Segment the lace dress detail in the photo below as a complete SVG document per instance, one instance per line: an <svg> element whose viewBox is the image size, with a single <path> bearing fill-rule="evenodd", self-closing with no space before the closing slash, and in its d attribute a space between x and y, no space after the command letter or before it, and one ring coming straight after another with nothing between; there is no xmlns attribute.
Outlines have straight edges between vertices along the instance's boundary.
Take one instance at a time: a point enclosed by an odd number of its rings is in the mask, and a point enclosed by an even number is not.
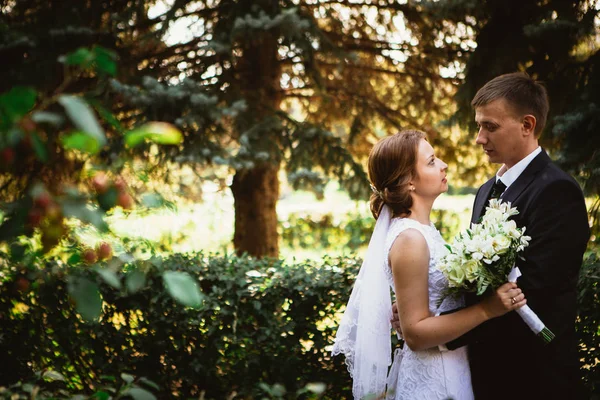
<svg viewBox="0 0 600 400"><path fill-rule="evenodd" d="M462 347L453 351L440 351L438 347L420 351L413 351L406 345L401 349L397 349L394 354L394 361L388 377L388 394L387 399L404 400L434 400L451 398L455 400L470 400L474 398L471 385L471 380L466 347ZM442 312L454 309L464 305L463 299L459 297L446 297L438 307L448 283L442 272L437 269L437 263L448 251L440 234L434 226L426 226L414 220L405 218L394 218L391 223L386 240L386 254L388 254L394 242L400 233L407 229L415 229L421 233L427 242L430 254L428 287L429 297L429 309L432 315L438 315ZM385 257L385 271L390 285L395 292L392 273L389 263L389 257Z"/></svg>

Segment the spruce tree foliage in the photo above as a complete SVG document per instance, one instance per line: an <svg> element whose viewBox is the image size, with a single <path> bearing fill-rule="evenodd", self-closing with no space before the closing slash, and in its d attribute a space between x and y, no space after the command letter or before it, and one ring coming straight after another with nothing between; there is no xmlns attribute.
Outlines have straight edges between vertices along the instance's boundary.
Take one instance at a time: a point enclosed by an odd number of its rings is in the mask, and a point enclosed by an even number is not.
<svg viewBox="0 0 600 400"><path fill-rule="evenodd" d="M369 149L377 139L404 127L425 130L439 153L465 181L480 181L486 172L472 152L472 130L457 132L440 123L457 111L452 96L456 93L458 111L455 116L466 127L472 127L473 116L469 103L477 89L494 76L522 69L547 83L552 101L551 118L542 143L556 154L560 149L567 168L582 177L594 176L590 155L575 149L591 149L590 142L583 146L573 123L574 118L589 127L588 117L593 119L588 82L593 82L596 45L587 43L594 40L596 8L594 0L527 2L508 0L409 1L287 0L176 0L166 1L122 0L73 2L29 0L1 0L0 55L10 61L0 66L4 79L0 86L4 91L14 84L33 84L51 93L62 80L64 71L56 68L56 58L84 45L100 44L117 52L120 66L112 85L98 89L97 97L107 102L125 128L149 119L174 122L185 132L182 146L166 149L151 158L164 167L169 161L204 167L223 166L235 175L232 186L236 210L235 249L257 255L277 255L276 205L279 191L278 173L283 167L293 187L314 189L319 196L329 178L336 177L354 198L366 199L369 193L364 165ZM189 25L185 40L173 41L168 29L181 23ZM70 83L72 92L93 83L91 77L79 76ZM148 14L153 5L165 5L160 15ZM152 147L136 150L141 157L150 158ZM123 144L115 140L110 147L117 153Z"/></svg>
<svg viewBox="0 0 600 400"><path fill-rule="evenodd" d="M148 17L150 6L163 2L91 0L79 3L28 1L2 1L5 52L10 51L12 63L2 66L9 82L36 83L52 91L62 73L48 66L59 56L80 45L99 42L119 53L118 80L103 92L124 125L157 118L175 123L184 130L185 142L178 150L170 149L158 159L207 165L225 165L236 174L232 185L236 207L235 249L259 255L277 255L276 206L278 195L278 170L285 168L295 188L311 188L320 194L327 180L335 176L354 198L368 198L369 191L362 162L375 139L402 128L424 129L435 140L440 137L436 122L449 111L448 94L452 92L452 80L439 77L439 68L453 62L460 52L460 47L434 45L442 30L421 3L376 2L264 0L252 1L209 1L169 0L164 14ZM181 21L190 23L191 39L173 44L167 41L168 28ZM72 85L86 85L85 76Z"/></svg>
<svg viewBox="0 0 600 400"><path fill-rule="evenodd" d="M546 85L550 99L550 113L547 125L541 138L541 145L548 149L562 167L581 181L587 196L597 197L600 193L600 160L597 150L600 146L600 52L600 39L598 2L594 0L556 0L524 2L517 0L490 0L477 2L466 0L462 1L441 1L434 5L438 15L455 23L471 21L477 45L466 57L464 83L460 85L455 97L459 108L455 117L466 127L475 130L470 102L478 89L495 76L516 71L524 71ZM599 203L595 202L591 212L597 213Z"/></svg>

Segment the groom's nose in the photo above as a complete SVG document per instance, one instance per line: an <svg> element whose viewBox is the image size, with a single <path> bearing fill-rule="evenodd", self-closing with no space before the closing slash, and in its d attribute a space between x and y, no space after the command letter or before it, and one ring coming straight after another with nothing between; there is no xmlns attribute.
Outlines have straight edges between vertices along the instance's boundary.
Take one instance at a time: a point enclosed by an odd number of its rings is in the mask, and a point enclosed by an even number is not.
<svg viewBox="0 0 600 400"><path fill-rule="evenodd" d="M487 143L487 138L484 132L483 133L483 129L480 129L478 132L476 139L476 144L482 145Z"/></svg>

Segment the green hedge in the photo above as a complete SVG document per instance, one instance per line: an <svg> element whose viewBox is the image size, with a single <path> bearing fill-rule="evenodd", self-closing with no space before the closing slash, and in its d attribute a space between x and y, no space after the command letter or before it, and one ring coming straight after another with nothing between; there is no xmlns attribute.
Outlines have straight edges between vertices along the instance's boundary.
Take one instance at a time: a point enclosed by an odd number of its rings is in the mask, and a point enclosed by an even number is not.
<svg viewBox="0 0 600 400"><path fill-rule="evenodd" d="M321 262L286 265L279 261L196 254L134 262L146 275L146 286L131 295L125 288L118 290L106 284L99 274L86 266L68 266L58 261L49 262L34 271L23 272L18 265L3 265L0 288L0 315L2 328L0 376L4 385L19 380L34 379L32 371L55 370L66 377L68 391L92 394L105 375L119 377L124 373L146 378L158 385L157 398L198 398L203 391L206 398L223 399L235 392L238 398L260 398L270 389L260 383L281 384L292 394L310 382L324 382L326 386L325 398L335 399L350 398L351 382L341 356L331 359L330 352L338 313L347 300L360 263L358 259L326 259ZM600 263L595 256L590 256L582 271L578 328L582 344L581 355L587 367L583 369L587 386L596 393L600 393L600 350L598 346L600 318ZM94 323L83 322L68 294L68 282L79 275L98 281L104 304L101 320ZM197 310L176 304L163 287L162 273L166 270L186 271L199 280L204 297L202 306ZM125 265L118 277L124 281L132 266ZM23 285L24 278L32 282L31 286ZM291 394L280 398L296 398ZM278 385L273 391L282 392Z"/></svg>
<svg viewBox="0 0 600 400"><path fill-rule="evenodd" d="M23 293L15 279L4 281L0 289L0 311L3 329L2 348L8 355L1 364L1 376L23 379L30 365L39 370L50 368L63 374L74 390L89 388L103 375L118 376L123 372L155 381L162 390L158 398L168 398L174 393L182 398L195 397L205 390L206 398L222 399L235 391L240 398L253 398L259 394L258 382L283 384L289 391L295 391L312 382L325 382L329 398L349 398L351 384L341 356L331 360L330 348L335 330L336 314L347 301L359 265L356 259L327 259L318 265L312 264L283 265L280 261L258 261L248 258L226 257L206 257L198 255L179 255L137 263L137 267L146 272L146 287L133 294L109 286L89 266L69 267L57 261L50 263L34 275L27 273L38 288ZM99 283L104 304L101 321L86 324L76 312L67 292L68 280L75 276L85 276ZM199 280L204 297L203 305L197 310L178 305L164 290L161 274L165 269L186 271Z"/></svg>
<svg viewBox="0 0 600 400"><path fill-rule="evenodd" d="M370 215L362 215L356 212L352 212L337 218L331 213L324 214L318 217L293 213L288 215L285 221L279 221L279 231L283 247L298 249L347 250L356 250L367 246L375 225L375 219ZM432 220L446 241L450 241L460 231L461 221L461 213L450 210L437 209L432 211Z"/></svg>

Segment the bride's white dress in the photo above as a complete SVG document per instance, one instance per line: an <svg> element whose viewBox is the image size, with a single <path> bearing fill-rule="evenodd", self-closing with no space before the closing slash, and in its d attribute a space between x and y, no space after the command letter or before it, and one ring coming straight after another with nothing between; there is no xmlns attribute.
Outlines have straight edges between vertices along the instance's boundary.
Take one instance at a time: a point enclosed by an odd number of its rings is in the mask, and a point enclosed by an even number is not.
<svg viewBox="0 0 600 400"><path fill-rule="evenodd" d="M403 349L396 349L394 359L388 378L388 399L402 400L439 399L469 400L474 398L472 390L469 366L465 346L452 351L441 351L438 347L420 351L413 351L405 344ZM415 229L423 235L428 245L430 253L429 272L429 309L432 315L438 315L442 312L458 308L463 305L463 298L447 297L438 308L437 305L449 283L442 273L436 266L440 258L448 252L443 239L435 227L421 224L415 220L404 218L393 218L386 239L386 256L389 252L398 235L407 229ZM386 274L390 285L395 292L392 274L387 256L385 263Z"/></svg>

